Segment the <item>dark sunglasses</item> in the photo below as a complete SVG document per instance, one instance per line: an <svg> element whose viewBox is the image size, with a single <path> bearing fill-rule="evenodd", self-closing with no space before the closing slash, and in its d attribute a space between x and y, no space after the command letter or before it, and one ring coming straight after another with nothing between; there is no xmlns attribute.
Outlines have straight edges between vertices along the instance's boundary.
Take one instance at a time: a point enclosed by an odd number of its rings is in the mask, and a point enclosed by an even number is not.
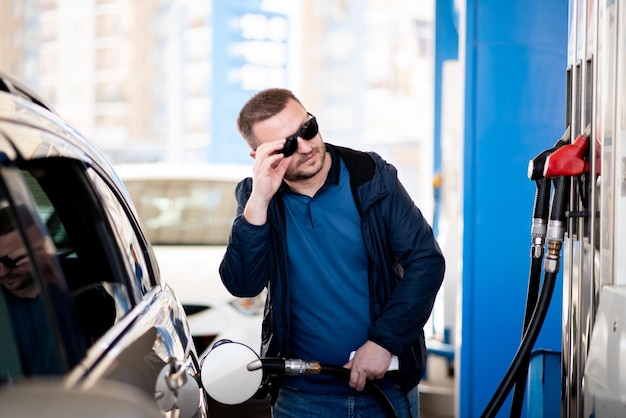
<svg viewBox="0 0 626 418"><path fill-rule="evenodd" d="M12 270L15 269L20 261L28 257L27 255L22 255L15 258L11 258L11 257L7 255L7 256L0 257L0 264L3 264L8 270Z"/></svg>
<svg viewBox="0 0 626 418"><path fill-rule="evenodd" d="M285 157L288 157L295 153L298 147L297 139L299 137L305 140L311 140L317 135L319 131L319 127L315 116L307 112L307 114L312 117L305 122L301 126L296 133L287 137L286 142L283 148L280 152L284 154Z"/></svg>

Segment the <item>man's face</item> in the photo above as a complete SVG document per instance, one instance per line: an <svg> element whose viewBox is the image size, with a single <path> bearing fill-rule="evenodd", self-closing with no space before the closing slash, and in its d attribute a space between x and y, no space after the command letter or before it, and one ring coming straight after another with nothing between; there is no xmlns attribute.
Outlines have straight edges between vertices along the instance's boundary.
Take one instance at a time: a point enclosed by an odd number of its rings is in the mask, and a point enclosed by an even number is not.
<svg viewBox="0 0 626 418"><path fill-rule="evenodd" d="M282 111L269 119L256 123L253 129L257 142L257 146L267 142L273 141L287 137L297 132L300 128L310 117L302 106L294 101L290 100ZM297 139L298 147L284 176L285 180L295 182L310 179L320 172L323 168L326 154L326 150L323 141L319 132L316 136L308 141L301 138Z"/></svg>
<svg viewBox="0 0 626 418"><path fill-rule="evenodd" d="M38 291L31 270L28 256L19 234L18 231L13 231L0 236L0 282L5 289L20 297L33 297L37 295Z"/></svg>

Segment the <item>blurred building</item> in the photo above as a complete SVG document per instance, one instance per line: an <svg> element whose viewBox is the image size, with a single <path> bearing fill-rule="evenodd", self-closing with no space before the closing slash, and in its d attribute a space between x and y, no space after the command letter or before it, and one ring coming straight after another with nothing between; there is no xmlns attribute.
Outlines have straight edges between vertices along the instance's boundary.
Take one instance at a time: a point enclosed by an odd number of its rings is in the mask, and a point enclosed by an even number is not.
<svg viewBox="0 0 626 418"><path fill-rule="evenodd" d="M8 0L2 2L0 17L0 68L24 81L51 103L53 107L91 139L114 161L153 161L167 159L170 151L179 159L205 155L207 132L207 114L209 110L210 48L209 24L211 3L198 1L180 2L162 0Z"/></svg>
<svg viewBox="0 0 626 418"><path fill-rule="evenodd" d="M397 167L401 180L428 219L432 219L433 209L433 107L434 33L434 1L390 0L318 0L303 1L296 25L301 28L295 51L301 70L293 86L313 113L318 117L325 141L356 148L376 151Z"/></svg>
<svg viewBox="0 0 626 418"><path fill-rule="evenodd" d="M433 1L419 2L408 0L243 0L216 2L197 0L5 0L0 3L0 69L22 80L43 96L64 117L98 145L112 162L153 161L161 160L178 161L249 162L248 149L235 130L235 115L248 97L264 87L279 86L291 88L319 119L326 142L377 151L400 168L401 178L427 216L431 210L432 153Z"/></svg>
<svg viewBox="0 0 626 418"><path fill-rule="evenodd" d="M42 9L36 1L17 1L0 1L0 69L20 77L23 81L30 85L36 85L38 73L40 38L40 31L39 18Z"/></svg>

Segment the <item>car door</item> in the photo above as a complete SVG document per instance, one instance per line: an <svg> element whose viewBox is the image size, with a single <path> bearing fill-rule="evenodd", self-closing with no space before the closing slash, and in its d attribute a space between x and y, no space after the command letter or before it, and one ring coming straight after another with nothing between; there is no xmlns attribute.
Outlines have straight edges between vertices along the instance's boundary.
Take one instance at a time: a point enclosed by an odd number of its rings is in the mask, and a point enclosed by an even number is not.
<svg viewBox="0 0 626 418"><path fill-rule="evenodd" d="M66 312L55 312L53 326L59 341L59 358L69 385L93 386L104 379L118 380L136 386L154 398L157 379L168 364L177 364L193 376L199 368L182 307L169 288L160 284L156 264L130 204L115 180L105 170L74 159L55 157L10 164L0 169L0 180L8 200L16 207L24 207L37 228L40 238L47 242L47 259L32 257L35 265L55 267L38 267L41 283L58 283L72 301L66 304ZM201 390L197 390L196 410L185 416L204 416L204 400ZM20 223L28 223L27 215L18 215Z"/></svg>

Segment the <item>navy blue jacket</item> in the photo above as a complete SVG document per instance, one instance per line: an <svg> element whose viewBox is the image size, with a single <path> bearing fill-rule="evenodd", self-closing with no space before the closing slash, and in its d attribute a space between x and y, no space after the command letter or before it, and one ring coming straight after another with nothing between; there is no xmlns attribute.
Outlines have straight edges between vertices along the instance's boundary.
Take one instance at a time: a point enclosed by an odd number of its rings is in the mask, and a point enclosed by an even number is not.
<svg viewBox="0 0 626 418"><path fill-rule="evenodd" d="M405 390L412 389L419 381L425 368L426 354L423 328L431 313L436 295L442 283L445 267L444 258L429 225L398 180L396 169L374 153L366 153L328 144L344 162L350 174L351 189L361 218L361 229L369 260L370 317L371 321L368 338L399 357L400 370L395 374L397 383ZM220 267L220 275L225 286L234 296L247 297L258 295L267 285L268 291L263 323L261 356L289 358L289 306L285 233L284 208L280 191L271 200L268 211L268 222L261 226L250 225L241 215L252 190L252 178L246 178L235 188L238 208L225 255Z"/></svg>

